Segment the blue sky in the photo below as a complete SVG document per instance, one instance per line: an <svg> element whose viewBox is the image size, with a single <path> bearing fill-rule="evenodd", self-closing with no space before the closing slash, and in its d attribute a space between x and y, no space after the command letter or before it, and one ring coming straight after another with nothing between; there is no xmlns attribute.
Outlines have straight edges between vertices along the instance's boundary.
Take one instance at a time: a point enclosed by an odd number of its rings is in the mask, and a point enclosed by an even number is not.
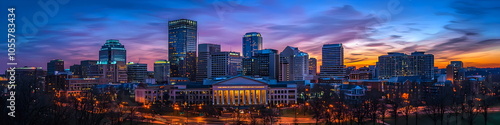
<svg viewBox="0 0 500 125"><path fill-rule="evenodd" d="M391 52L402 52L425 51L435 55L436 66L443 68L451 60L463 60L466 66L489 67L500 67L500 30L500 1L489 0L465 1L390 0L368 1L340 0L311 1L307 0L290 1L284 0L265 0L261 1L247 0L209 0L165 1L111 0L107 1L97 0L39 0L43 2L56 3L58 10L52 11L57 7L49 6L49 11L45 10L43 4L38 4L38 0L24 1L10 1L2 0L0 15L7 15L6 7L16 7L17 45L17 53L18 63L22 66L40 66L45 67L47 62L52 59L64 59L68 69L70 65L78 64L80 60L97 59L100 46L108 39L118 39L126 46L129 61L137 62L141 57L141 63L147 63L151 71L154 60L167 59L167 21L184 18L198 21L198 43L220 43L224 51L241 51L241 37L247 32L261 32L264 42L264 48L271 48L281 51L287 46L294 46L316 58L321 61L321 48L323 44L338 43L343 43L345 47L345 63L349 66L355 66L374 65L378 56ZM0 16L0 29L7 29L6 16ZM6 42L2 42L0 50L7 50ZM7 34L6 30L0 30L0 34ZM0 55L6 55L6 51L0 51ZM6 37L1 37L0 41L6 41ZM1 62L7 62L5 57ZM5 69L5 65L0 66Z"/></svg>

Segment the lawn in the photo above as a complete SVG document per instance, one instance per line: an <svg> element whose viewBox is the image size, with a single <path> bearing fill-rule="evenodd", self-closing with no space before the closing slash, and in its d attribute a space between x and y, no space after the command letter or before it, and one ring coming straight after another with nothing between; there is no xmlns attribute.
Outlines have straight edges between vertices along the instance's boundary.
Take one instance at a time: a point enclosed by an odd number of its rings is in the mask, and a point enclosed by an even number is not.
<svg viewBox="0 0 500 125"><path fill-rule="evenodd" d="M500 112L494 112L488 114L488 118L489 118L486 125L499 125L500 123ZM447 122L446 118L447 117L445 117L443 125L447 125L449 124L456 125L454 124L461 125L467 125L469 122L466 120L461 120L459 116L458 121L456 120L454 116L452 116ZM423 115L419 115L418 122L419 125L432 125L435 123L427 116ZM481 114L480 114L475 118L474 123L474 125L485 125L484 120L484 116ZM405 117L398 117L398 120L397 125L405 125L406 123ZM416 123L415 115L414 117L413 115L409 117L409 124L411 125L415 125ZM395 122L393 118L389 118L391 119L385 119L385 122L390 124L393 125L394 125L394 121ZM436 124L440 125L441 123L439 120ZM374 122L371 122L367 124L370 124Z"/></svg>

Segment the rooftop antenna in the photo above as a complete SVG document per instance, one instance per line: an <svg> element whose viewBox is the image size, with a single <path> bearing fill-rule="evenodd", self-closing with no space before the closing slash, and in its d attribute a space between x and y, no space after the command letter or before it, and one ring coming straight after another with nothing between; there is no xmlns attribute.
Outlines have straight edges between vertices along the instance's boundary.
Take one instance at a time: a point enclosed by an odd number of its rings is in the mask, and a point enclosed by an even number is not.
<svg viewBox="0 0 500 125"><path fill-rule="evenodd" d="M137 63L139 64L142 58L139 58L139 59Z"/></svg>

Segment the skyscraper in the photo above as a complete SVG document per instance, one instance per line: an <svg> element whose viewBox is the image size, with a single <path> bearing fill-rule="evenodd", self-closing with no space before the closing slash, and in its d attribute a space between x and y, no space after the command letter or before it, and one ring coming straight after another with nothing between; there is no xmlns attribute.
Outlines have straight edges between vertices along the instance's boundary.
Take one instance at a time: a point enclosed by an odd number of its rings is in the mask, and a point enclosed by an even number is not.
<svg viewBox="0 0 500 125"><path fill-rule="evenodd" d="M137 82L141 83L142 82L147 82L145 81L148 75L147 66L147 64L143 64L131 62L130 62L128 63L127 64L127 70L128 82Z"/></svg>
<svg viewBox="0 0 500 125"><path fill-rule="evenodd" d="M88 78L90 77L95 78L100 76L99 72L99 67L97 65L98 60L84 60L80 62L80 65L82 69L81 70L82 74L82 78Z"/></svg>
<svg viewBox="0 0 500 125"><path fill-rule="evenodd" d="M301 52L298 48L289 46L287 46L280 54L280 65L281 69L280 76L280 81L290 81L301 80L305 80L309 73L309 56L306 52Z"/></svg>
<svg viewBox="0 0 500 125"><path fill-rule="evenodd" d="M452 81L454 83L459 81L464 80L464 72L460 72L460 68L461 70L463 67L463 62L461 61L451 61L451 62L446 68L446 79Z"/></svg>
<svg viewBox="0 0 500 125"><path fill-rule="evenodd" d="M169 33L168 52L168 56L170 63L171 77L187 77L191 80L195 81L196 67L197 41L197 22L192 20L184 19L177 20L169 21L168 27Z"/></svg>
<svg viewBox="0 0 500 125"><path fill-rule="evenodd" d="M162 83L167 82L169 77L170 77L170 62L166 60L157 60L159 61L155 61L154 66L154 77L156 82L158 83Z"/></svg>
<svg viewBox="0 0 500 125"><path fill-rule="evenodd" d="M83 72L82 71L82 66L78 64L73 64L75 65L70 66L70 70L73 74L74 77L75 75L78 79L78 77L82 77Z"/></svg>
<svg viewBox="0 0 500 125"><path fill-rule="evenodd" d="M61 59L54 59L47 63L47 75L55 75L57 71L58 72L64 72L64 61Z"/></svg>
<svg viewBox="0 0 500 125"><path fill-rule="evenodd" d="M31 93L35 93L44 91L44 85L45 79L44 81L44 76L46 76L45 71L41 68L43 67L31 67L25 66L23 67L16 67L15 70L6 70L5 72L6 76L7 74L11 74L11 72L16 72L13 74L15 77L15 84L16 82L15 90L18 91L22 90ZM18 96L25 99L26 99L30 97L31 96ZM31 103L24 100L20 100L27 103ZM16 96L16 101L17 99L17 94Z"/></svg>
<svg viewBox="0 0 500 125"><path fill-rule="evenodd" d="M410 54L412 55L407 55L403 53L390 52L388 55L379 56L378 62L376 64L377 69L378 73L377 74L379 79L388 79L392 77L401 76L420 76L424 79L429 79L427 80L433 79L434 75L434 56L431 54L424 54L424 52L414 52Z"/></svg>
<svg viewBox="0 0 500 125"><path fill-rule="evenodd" d="M270 79L275 79L276 81L279 77L279 66L280 62L279 58L278 51L273 49L266 49L262 50L258 50L252 58L247 58L243 59L242 63L243 67L243 75L250 76L255 76L266 77Z"/></svg>
<svg viewBox="0 0 500 125"><path fill-rule="evenodd" d="M315 75L313 76L317 75L317 59L315 58L310 58L309 61L309 74L311 75Z"/></svg>
<svg viewBox="0 0 500 125"><path fill-rule="evenodd" d="M241 65L242 59L242 58L239 53L240 52L218 52L213 54L212 53L210 60L211 62L209 68L208 68L210 72L209 78L224 76L235 76L241 73L242 69Z"/></svg>
<svg viewBox="0 0 500 125"><path fill-rule="evenodd" d="M345 67L344 62L344 58L343 45L341 44L324 44L322 48L322 64L320 67L320 76L323 77L345 77L346 75Z"/></svg>
<svg viewBox="0 0 500 125"><path fill-rule="evenodd" d="M247 32L243 37L242 49L243 57L245 58L249 58L253 56L257 51L263 49L262 37L260 33L256 32Z"/></svg>
<svg viewBox="0 0 500 125"><path fill-rule="evenodd" d="M99 74L105 78L110 82L119 83L123 83L127 82L127 76L126 55L126 51L124 47L118 40L111 39L106 41L106 42L101 48L99 52L98 68Z"/></svg>
<svg viewBox="0 0 500 125"><path fill-rule="evenodd" d="M210 75L209 67L211 64L210 58L212 54L216 53L221 51L221 46L217 44L212 44L206 43L204 44L199 44L198 47L198 55L197 70L196 81L203 81L203 79L212 77Z"/></svg>

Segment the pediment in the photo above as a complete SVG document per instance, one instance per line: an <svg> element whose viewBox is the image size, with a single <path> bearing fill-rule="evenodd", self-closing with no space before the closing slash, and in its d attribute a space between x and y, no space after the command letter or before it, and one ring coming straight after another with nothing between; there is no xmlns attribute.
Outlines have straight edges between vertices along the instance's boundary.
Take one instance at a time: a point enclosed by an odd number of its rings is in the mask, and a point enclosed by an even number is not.
<svg viewBox="0 0 500 125"><path fill-rule="evenodd" d="M241 76L232 78L222 81L218 82L212 85L217 86L225 86L242 85L268 85L268 84L262 81L257 80Z"/></svg>

